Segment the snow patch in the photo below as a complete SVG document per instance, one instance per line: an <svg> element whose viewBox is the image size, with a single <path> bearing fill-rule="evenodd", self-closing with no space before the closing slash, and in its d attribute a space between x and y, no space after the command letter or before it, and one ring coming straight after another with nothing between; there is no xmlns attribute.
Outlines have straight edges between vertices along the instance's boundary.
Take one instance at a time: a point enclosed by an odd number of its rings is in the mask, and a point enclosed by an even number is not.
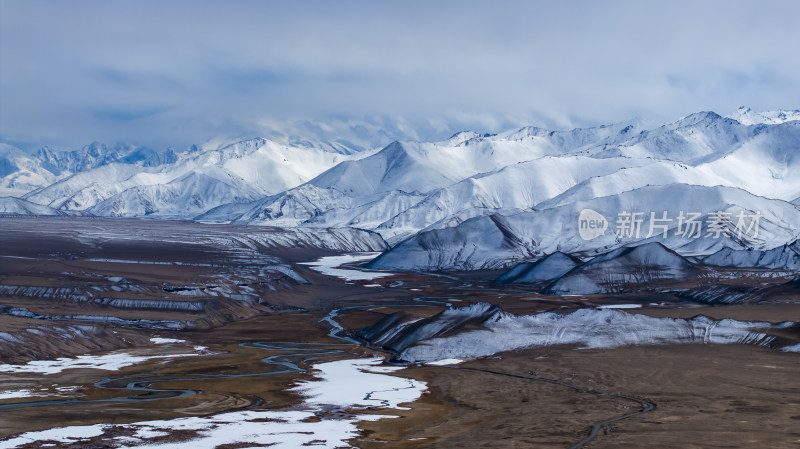
<svg viewBox="0 0 800 449"><path fill-rule="evenodd" d="M165 359L200 355L207 348L197 346L194 353L151 355L136 355L125 352L116 352L100 355L83 355L72 358L61 357L55 360L43 360L31 361L23 365L0 364L0 372L15 373L25 373L54 374L70 369L95 369L111 371L115 371L127 366L138 364L153 359Z"/></svg>
<svg viewBox="0 0 800 449"><path fill-rule="evenodd" d="M0 400L16 398L32 397L37 395L29 389L22 389L19 390L0 391Z"/></svg>
<svg viewBox="0 0 800 449"><path fill-rule="evenodd" d="M351 268L341 268L342 265L368 261L372 260L380 253L376 252L369 252L367 253L357 253L334 256L325 256L313 262L305 262L300 264L309 266L312 269L326 275L337 277L346 281L365 280L372 280L395 275L394 273L375 271L358 270Z"/></svg>
<svg viewBox="0 0 800 449"><path fill-rule="evenodd" d="M157 337L153 337L149 339L151 340L150 341L155 344L161 344L180 343L184 343L187 341L180 339L169 338Z"/></svg>
<svg viewBox="0 0 800 449"><path fill-rule="evenodd" d="M293 389L308 396L306 403L299 409L274 411L248 410L201 417L191 417L168 420L149 421L118 425L104 424L65 427L36 432L28 432L0 442L0 449L10 449L40 441L51 440L66 443L88 443L91 439L116 430L134 430L133 435L114 438L104 438L104 442L112 447L121 447L186 449L248 444L278 448L293 448L311 446L331 449L351 446L347 441L361 434L356 423L397 417L392 415L350 414L344 411L353 409L398 408L399 404L415 401L426 389L424 382L387 375L403 369L395 366L380 366L381 358L343 360L313 365L317 379L303 382ZM161 437L178 430L197 432L196 436L189 437L184 441L172 441L167 445L149 439ZM344 413L325 413L331 406L339 407Z"/></svg>
<svg viewBox="0 0 800 449"><path fill-rule="evenodd" d="M309 398L306 403L314 406L333 405L341 407L370 407L379 406L398 409L405 409L398 404L416 400L426 388L425 384L416 380L385 375L385 373L394 373L404 368L393 366L380 366L384 358L377 357L370 359L342 360L314 365L314 369L320 372L316 374L317 380L303 382L292 390L302 393Z"/></svg>
<svg viewBox="0 0 800 449"><path fill-rule="evenodd" d="M464 362L465 361L461 359L450 358L446 359L438 360L432 362L428 362L427 365L441 366L454 365L459 364Z"/></svg>
<svg viewBox="0 0 800 449"><path fill-rule="evenodd" d="M800 343L797 344L788 346L782 348L781 350L785 352L791 352L800 353Z"/></svg>

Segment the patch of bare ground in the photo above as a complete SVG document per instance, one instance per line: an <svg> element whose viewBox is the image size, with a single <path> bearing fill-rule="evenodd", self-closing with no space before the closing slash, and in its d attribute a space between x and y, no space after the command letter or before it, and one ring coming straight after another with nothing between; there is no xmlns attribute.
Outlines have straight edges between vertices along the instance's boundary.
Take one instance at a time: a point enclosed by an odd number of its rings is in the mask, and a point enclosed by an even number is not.
<svg viewBox="0 0 800 449"><path fill-rule="evenodd" d="M586 447L624 447L739 448L762 447L789 448L800 444L797 411L800 407L800 387L795 383L800 361L796 355L741 345L677 345L671 346L628 347L609 350L577 350L570 348L533 349L502 354L501 358L481 359L461 365L465 367L561 381L578 387L633 396L656 404L656 410L606 426ZM618 398L577 392L569 388L544 382L464 369L443 367L414 367L402 373L428 382L433 394L426 399L435 403L427 407L422 401L412 404L411 418L361 423L370 439L358 443L360 447L422 448L455 447L551 447L558 448L569 447L584 438L595 423L640 409L640 404ZM439 411L422 418L426 407Z"/></svg>

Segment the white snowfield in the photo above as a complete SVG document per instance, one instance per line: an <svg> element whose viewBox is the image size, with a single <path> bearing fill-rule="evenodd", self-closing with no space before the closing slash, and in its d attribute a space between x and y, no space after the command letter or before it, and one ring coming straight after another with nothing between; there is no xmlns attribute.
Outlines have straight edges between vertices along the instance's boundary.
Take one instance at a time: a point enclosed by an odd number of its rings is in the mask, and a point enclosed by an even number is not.
<svg viewBox="0 0 800 449"><path fill-rule="evenodd" d="M600 348L612 348L629 345L653 345L694 343L713 344L752 344L762 346L769 345L775 338L760 331L782 325L763 322L747 322L728 319L714 320L701 316L690 319L656 318L608 308L600 309L581 309L565 315L549 312L525 316L516 316L504 313L497 315L484 323L485 329L465 331L451 336L424 340L406 349L399 354L398 359L410 362L428 363L453 359L470 359L523 348L532 348L559 345L576 345L579 349ZM796 345L781 349L785 351L795 351Z"/></svg>
<svg viewBox="0 0 800 449"><path fill-rule="evenodd" d="M436 366L441 366L456 365L464 362L466 360L458 359L452 359L448 358L448 359L437 360L435 361L429 362L426 364Z"/></svg>
<svg viewBox="0 0 800 449"><path fill-rule="evenodd" d="M400 404L416 400L427 388L425 384L417 380L385 375L385 373L394 373L402 370L402 367L381 365L383 358L377 357L369 359L341 360L314 365L316 380L302 381L293 390L301 393L307 397L306 404L316 406L334 405L342 408L355 407L378 407L398 409L405 409Z"/></svg>
<svg viewBox="0 0 800 449"><path fill-rule="evenodd" d="M54 386L53 390L41 389L25 389L0 391L0 400L21 398L30 397L40 397L62 395L73 393L77 391L79 387L69 386L60 387L58 386Z"/></svg>
<svg viewBox="0 0 800 449"><path fill-rule="evenodd" d="M401 404L417 400L427 387L423 382L385 374L402 370L401 367L380 366L381 358L333 361L314 365L316 379L302 382L293 389L307 396L305 403L290 410L251 410L200 417L192 417L125 424L100 424L85 426L71 426L21 434L0 442L0 449L15 448L36 442L51 441L67 444L88 444L92 438L100 438L106 447L166 448L183 448L214 447L227 444L265 446L280 448L296 448L308 446L327 448L352 447L347 441L361 434L356 423L396 417L392 415L358 414L358 408L398 409ZM183 441L171 441L167 444L159 443L157 438L178 430L198 432L196 436ZM131 436L104 437L105 432L134 431ZM332 406L344 412L332 418L330 414L319 413L325 410L330 411Z"/></svg>
<svg viewBox="0 0 800 449"><path fill-rule="evenodd" d="M171 344L184 343L187 341L180 339L169 338L161 337L153 337L149 339L151 340L150 341L155 344Z"/></svg>
<svg viewBox="0 0 800 449"><path fill-rule="evenodd" d="M93 369L115 371L127 366L138 364L152 359L169 359L202 355L207 348L200 346L194 346L193 352L187 353L154 354L150 355L134 354L128 351L117 351L100 355L83 355L72 358L63 357L53 360L34 360L21 365L5 364L0 365L0 372L11 373L23 373L56 374L68 369Z"/></svg>
<svg viewBox="0 0 800 449"><path fill-rule="evenodd" d="M313 262L304 262L299 264L308 266L312 269L326 275L337 277L346 281L361 280L372 280L395 275L396 273L373 271L343 267L343 265L368 261L372 260L380 253L376 252L368 252L366 253L358 253L335 256L325 256ZM372 286L381 286L379 285L369 285Z"/></svg>
<svg viewBox="0 0 800 449"><path fill-rule="evenodd" d="M28 389L21 389L19 390L12 390L0 391L0 400L16 398L32 397L37 395L36 393Z"/></svg>

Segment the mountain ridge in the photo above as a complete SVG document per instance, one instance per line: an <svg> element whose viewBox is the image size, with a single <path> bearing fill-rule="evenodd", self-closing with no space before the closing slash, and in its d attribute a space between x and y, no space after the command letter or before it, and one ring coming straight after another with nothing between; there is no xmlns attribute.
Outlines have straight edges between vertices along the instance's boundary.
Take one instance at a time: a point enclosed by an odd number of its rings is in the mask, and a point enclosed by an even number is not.
<svg viewBox="0 0 800 449"><path fill-rule="evenodd" d="M383 148L355 153L338 144L295 139L291 145L264 138L246 139L215 147L193 148L182 153L157 152L125 146L108 147L97 144L85 147L86 159L81 165L72 156L60 158L44 147L38 162L11 146L0 146L0 171L5 187L23 194L9 195L56 211L103 216L192 219L205 222L316 228L358 227L376 232L395 247L374 262L398 269L461 269L498 268L558 251L589 255L638 242L615 239L609 233L590 242L575 240L577 214L583 207L600 211L610 222L624 210L670 214L674 219L683 209L710 214L763 213L762 234L749 240L663 239L662 243L687 255L706 256L725 248L737 251L749 247L763 252L791 242L799 228L800 177L792 175L800 171L800 112L787 110L757 113L745 108L727 116L704 110L652 128L637 121L559 131L529 126L493 134L462 131L438 142L394 141ZM549 231L519 221L533 218L563 227ZM27 203L9 203L8 209L36 213ZM61 167L58 175L43 169L41 164ZM418 255L399 254L415 245Z"/></svg>

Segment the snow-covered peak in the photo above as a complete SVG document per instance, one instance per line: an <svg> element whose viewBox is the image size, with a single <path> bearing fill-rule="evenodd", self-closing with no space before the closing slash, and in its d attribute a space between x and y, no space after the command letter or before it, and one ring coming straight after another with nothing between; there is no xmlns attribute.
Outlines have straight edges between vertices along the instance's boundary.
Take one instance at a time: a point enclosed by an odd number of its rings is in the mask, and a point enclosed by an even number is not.
<svg viewBox="0 0 800 449"><path fill-rule="evenodd" d="M529 138L545 136L554 132L543 128L532 126L527 126L520 128L511 130L497 134L495 139L512 140L521 140Z"/></svg>
<svg viewBox="0 0 800 449"><path fill-rule="evenodd" d="M0 143L0 196L10 196L19 197L32 190L52 184L61 178L70 174L48 164L12 145Z"/></svg>
<svg viewBox="0 0 800 449"><path fill-rule="evenodd" d="M742 106L735 112L727 116L728 117L736 120L744 125L779 124L787 122L800 120L800 110L779 110L759 112L753 111L751 108Z"/></svg>
<svg viewBox="0 0 800 449"><path fill-rule="evenodd" d="M79 150L65 150L57 149L47 146L41 147L34 155L46 168L57 173L61 171L75 173L113 163L124 163L145 166L155 166L177 162L178 154L171 148L161 151L145 147L119 143L112 145L107 145L96 141L83 147Z"/></svg>
<svg viewBox="0 0 800 449"><path fill-rule="evenodd" d="M473 131L462 131L454 134L446 140L439 143L450 146L454 146L462 144L470 140L485 137L478 133Z"/></svg>
<svg viewBox="0 0 800 449"><path fill-rule="evenodd" d="M596 157L616 157L620 156L659 159L695 164L730 150L753 135L754 131L734 120L723 117L713 112L704 111L689 115L678 120L653 129L641 132L615 146L611 146L596 154Z"/></svg>
<svg viewBox="0 0 800 449"><path fill-rule="evenodd" d="M173 163L159 166L143 166L121 163L111 163L78 173L25 196L30 201L64 210L93 210L102 215L125 216L149 215L175 217L176 213L184 213L183 218L189 218L226 203L252 201L261 196L274 194L298 186L342 161L354 157L314 148L291 147L263 138L257 138L236 142L218 149L190 153Z"/></svg>

